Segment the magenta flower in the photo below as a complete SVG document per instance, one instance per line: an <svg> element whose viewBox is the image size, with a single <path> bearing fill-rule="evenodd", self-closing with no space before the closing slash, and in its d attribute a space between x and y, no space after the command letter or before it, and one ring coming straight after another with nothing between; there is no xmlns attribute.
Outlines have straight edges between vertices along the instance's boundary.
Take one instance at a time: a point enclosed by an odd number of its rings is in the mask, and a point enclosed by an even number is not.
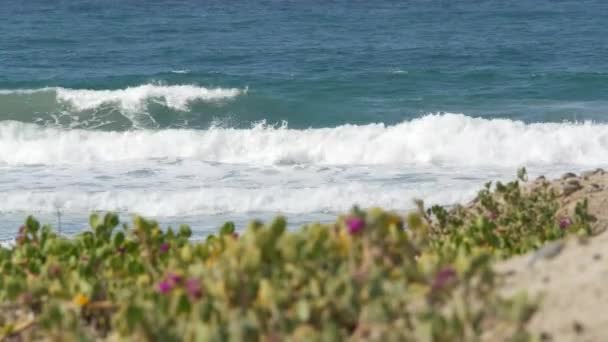
<svg viewBox="0 0 608 342"><path fill-rule="evenodd" d="M18 234L18 235L15 240L18 245L22 245L26 243L27 241L27 239L25 235L23 234Z"/></svg>
<svg viewBox="0 0 608 342"><path fill-rule="evenodd" d="M169 243L165 242L163 242L159 247L159 251L164 254L165 253L167 253L169 251L170 247Z"/></svg>
<svg viewBox="0 0 608 342"><path fill-rule="evenodd" d="M489 217L488 217L491 221L495 221L498 217L498 213L494 212L490 212Z"/></svg>
<svg viewBox="0 0 608 342"><path fill-rule="evenodd" d="M185 286L186 290L186 291L191 299L198 299L203 296L202 295L202 289L199 280L194 278L189 278L186 282Z"/></svg>
<svg viewBox="0 0 608 342"><path fill-rule="evenodd" d="M181 283L183 279L181 275L173 273L169 273L166 277L165 279L169 282L174 285L176 285Z"/></svg>
<svg viewBox="0 0 608 342"><path fill-rule="evenodd" d="M49 269L49 275L54 276L58 276L61 272L61 268L57 265L52 265Z"/></svg>
<svg viewBox="0 0 608 342"><path fill-rule="evenodd" d="M26 231L26 227L23 225L19 228L17 236L15 239L17 243L17 244L21 245L25 243L27 240Z"/></svg>
<svg viewBox="0 0 608 342"><path fill-rule="evenodd" d="M559 227L562 229L566 229L570 226L571 226L573 222L572 221L569 217L561 217L559 221Z"/></svg>
<svg viewBox="0 0 608 342"><path fill-rule="evenodd" d="M174 286L173 282L170 281L166 279L158 283L158 291L162 294L166 294L170 292L172 290Z"/></svg>
<svg viewBox="0 0 608 342"><path fill-rule="evenodd" d="M362 218L358 217L350 217L346 219L346 224L348 228L349 233L352 234L356 234L363 230L365 226L365 222Z"/></svg>
<svg viewBox="0 0 608 342"><path fill-rule="evenodd" d="M27 304L31 304L33 301L33 296L31 292L23 292L19 297L19 299L22 303Z"/></svg>
<svg viewBox="0 0 608 342"><path fill-rule="evenodd" d="M449 285L452 281L456 280L457 275L455 270L449 266L442 269L436 274L431 287L433 291L437 291L442 289Z"/></svg>

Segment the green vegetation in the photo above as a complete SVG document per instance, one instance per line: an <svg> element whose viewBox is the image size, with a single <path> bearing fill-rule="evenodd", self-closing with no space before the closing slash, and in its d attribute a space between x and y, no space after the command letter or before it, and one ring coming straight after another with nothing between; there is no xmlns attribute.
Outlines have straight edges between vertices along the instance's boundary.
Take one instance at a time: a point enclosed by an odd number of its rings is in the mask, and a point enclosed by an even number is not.
<svg viewBox="0 0 608 342"><path fill-rule="evenodd" d="M20 229L14 248L0 248L0 334L4 337L20 337L25 339L86 340L105 338L132 340L219 340L307 341L322 340L454 341L495 340L497 336L517 340L529 340L525 325L534 313L536 301L523 294L510 298L502 298L498 290L501 278L491 270L492 261L538 248L546 241L560 238L569 233L587 234L590 219L582 202L573 217L556 217L558 206L556 196L549 188L541 186L529 191L516 181L481 190L474 206L448 209L436 206L426 210L420 201L418 210L404 217L378 209L363 211L356 208L331 224L310 224L296 231L286 231L286 219L280 217L268 224L253 221L240 236L232 223L225 224L216 235L208 236L205 241L191 241L189 227L163 230L154 222L137 217L130 226L120 226L116 214L91 215L89 230L71 238L62 237L30 217Z"/></svg>

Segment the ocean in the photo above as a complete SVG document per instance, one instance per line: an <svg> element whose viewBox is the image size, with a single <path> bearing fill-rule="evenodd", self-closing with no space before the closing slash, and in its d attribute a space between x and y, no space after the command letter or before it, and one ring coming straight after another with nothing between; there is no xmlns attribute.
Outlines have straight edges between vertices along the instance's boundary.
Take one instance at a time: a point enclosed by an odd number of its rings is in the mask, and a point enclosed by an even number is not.
<svg viewBox="0 0 608 342"><path fill-rule="evenodd" d="M26 216L31 214L71 235L86 228L91 211L118 211L125 222L138 213L168 225L188 223L199 238L232 219L242 228L247 220L286 215L291 225L327 220L357 204L364 207L379 206L405 212L412 207L414 197L433 205L469 201L487 180L513 180L519 167L526 166L531 177L605 166L608 160L608 1L598 0L554 1L390 1L324 0L288 1L102 0L56 1L5 1L0 8L0 240L11 239Z"/></svg>

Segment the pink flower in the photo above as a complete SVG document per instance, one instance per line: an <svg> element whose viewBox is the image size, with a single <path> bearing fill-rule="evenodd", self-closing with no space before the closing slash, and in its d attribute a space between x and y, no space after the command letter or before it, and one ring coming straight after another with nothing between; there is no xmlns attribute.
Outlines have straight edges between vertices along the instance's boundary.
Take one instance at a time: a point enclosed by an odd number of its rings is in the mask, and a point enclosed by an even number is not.
<svg viewBox="0 0 608 342"><path fill-rule="evenodd" d="M457 275L455 270L449 266L442 269L436 274L434 279L432 285L431 284L432 291L437 291L442 289L449 285L452 281L456 280Z"/></svg>
<svg viewBox="0 0 608 342"><path fill-rule="evenodd" d="M352 234L356 234L363 230L365 226L365 222L362 218L358 217L350 217L346 219L346 224L348 228L349 233Z"/></svg>
<svg viewBox="0 0 608 342"><path fill-rule="evenodd" d="M191 299L198 299L203 296L202 295L202 291L200 283L201 282L197 279L193 278L189 278L186 282L185 286L186 290L186 291Z"/></svg>
<svg viewBox="0 0 608 342"><path fill-rule="evenodd" d="M159 246L159 250L161 253L165 253L169 251L170 247L169 243L165 242L164 242Z"/></svg>
<svg viewBox="0 0 608 342"><path fill-rule="evenodd" d="M173 289L174 285L173 283L167 280L164 280L158 283L158 291L162 294L166 294L168 293Z"/></svg>
<svg viewBox="0 0 608 342"><path fill-rule="evenodd" d="M559 221L559 227L562 229L567 229L571 224L572 226L572 220L568 217L561 217Z"/></svg>

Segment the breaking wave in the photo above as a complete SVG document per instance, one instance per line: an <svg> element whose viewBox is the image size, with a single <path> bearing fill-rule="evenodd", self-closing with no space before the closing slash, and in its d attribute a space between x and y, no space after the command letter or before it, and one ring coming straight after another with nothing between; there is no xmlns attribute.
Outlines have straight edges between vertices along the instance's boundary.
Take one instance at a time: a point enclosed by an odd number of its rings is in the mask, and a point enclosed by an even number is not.
<svg viewBox="0 0 608 342"><path fill-rule="evenodd" d="M0 122L0 163L9 165L30 164L62 164L142 160L155 158L176 159L191 159L224 163L277 164L325 164L329 165L376 164L483 166L506 166L563 164L578 165L600 165L605 163L608 152L608 125L592 123L538 123L532 124L506 119L489 119L475 118L459 114L434 114L393 125L378 124L358 125L344 125L332 128L308 129L291 129L284 125L279 127L259 123L249 129L215 128L204 130L167 129L163 130L136 130L117 132L60 129L15 122Z"/></svg>
<svg viewBox="0 0 608 342"><path fill-rule="evenodd" d="M48 87L36 89L20 89L0 90L0 96L25 96L40 95L46 97L53 95L59 104L64 104L75 110L88 110L97 108L103 105L112 104L116 105L125 112L135 112L144 111L149 101L177 110L186 111L189 105L195 101L210 102L231 99L247 93L247 89L227 88L209 88L192 85L173 85L145 84L137 86L111 90L73 89L61 87Z"/></svg>

